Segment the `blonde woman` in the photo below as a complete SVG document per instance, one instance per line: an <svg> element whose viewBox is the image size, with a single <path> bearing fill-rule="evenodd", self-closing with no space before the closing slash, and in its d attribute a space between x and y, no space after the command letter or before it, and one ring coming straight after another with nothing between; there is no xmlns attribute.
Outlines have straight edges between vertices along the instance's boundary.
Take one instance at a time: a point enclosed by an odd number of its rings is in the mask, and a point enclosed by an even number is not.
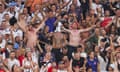
<svg viewBox="0 0 120 72"><path fill-rule="evenodd" d="M26 57L23 61L23 64L22 62L24 72L38 72L38 65L34 62L33 61L32 57L31 53L32 55L31 51L27 51L29 52L26 52Z"/></svg>

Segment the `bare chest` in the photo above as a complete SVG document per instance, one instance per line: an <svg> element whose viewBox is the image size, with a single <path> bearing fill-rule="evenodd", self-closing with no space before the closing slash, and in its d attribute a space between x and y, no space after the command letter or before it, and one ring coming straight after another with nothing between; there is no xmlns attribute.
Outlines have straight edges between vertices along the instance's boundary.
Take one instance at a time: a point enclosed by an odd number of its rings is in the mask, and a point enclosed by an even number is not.
<svg viewBox="0 0 120 72"><path fill-rule="evenodd" d="M79 37L80 35L79 31L78 30L75 30L71 31L71 36L75 37Z"/></svg>

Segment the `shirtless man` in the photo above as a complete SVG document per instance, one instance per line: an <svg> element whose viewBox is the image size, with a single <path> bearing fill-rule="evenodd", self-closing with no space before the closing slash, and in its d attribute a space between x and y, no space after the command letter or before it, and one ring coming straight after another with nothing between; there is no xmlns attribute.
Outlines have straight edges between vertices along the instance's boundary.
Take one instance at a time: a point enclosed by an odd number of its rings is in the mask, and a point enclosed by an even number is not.
<svg viewBox="0 0 120 72"><path fill-rule="evenodd" d="M33 23L33 25L29 25L28 28L26 22L25 24L25 20L26 19L22 18L23 17L22 14L20 19L18 23L19 27L22 29L25 34L26 40L27 38L27 43L26 47L29 48L34 48L36 46L37 40L37 33L39 30L40 29L45 25L44 23L46 19L46 18L43 20L42 20L41 24L37 26L37 29Z"/></svg>
<svg viewBox="0 0 120 72"><path fill-rule="evenodd" d="M64 30L70 33L70 37L69 40L70 38L69 45L74 46L75 46L75 47L80 45L81 38L80 37L80 33L88 31L94 28L95 26L94 24L93 26L86 29L80 29L78 30L76 25L74 25L72 30L66 29L64 27Z"/></svg>
<svg viewBox="0 0 120 72"><path fill-rule="evenodd" d="M66 39L65 34L64 34L60 32L55 32L53 35L53 48L61 48L65 46L67 42Z"/></svg>
<svg viewBox="0 0 120 72"><path fill-rule="evenodd" d="M69 34L69 41L68 46L70 54L73 54L70 52L72 52L78 47L79 47L81 39L81 37L80 36L82 32L85 32L90 30L94 28L95 27L97 26L93 25L93 26L86 29L79 29L78 31L76 24L72 23L74 24L71 30L67 29L66 29L63 27L64 30L68 32L69 32L70 36Z"/></svg>

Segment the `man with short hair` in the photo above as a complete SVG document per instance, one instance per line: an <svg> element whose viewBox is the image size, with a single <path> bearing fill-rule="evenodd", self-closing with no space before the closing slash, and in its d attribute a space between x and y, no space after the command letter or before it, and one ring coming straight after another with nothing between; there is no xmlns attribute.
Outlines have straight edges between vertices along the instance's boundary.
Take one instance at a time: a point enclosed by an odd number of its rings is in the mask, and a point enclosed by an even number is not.
<svg viewBox="0 0 120 72"><path fill-rule="evenodd" d="M91 29L95 28L95 25L92 26L86 29L80 29L78 30L76 25L74 25L72 30L66 29L63 27L64 30L68 32L69 32L70 37L69 40L70 38L68 45L69 54L72 54L73 51L75 51L75 49L79 46L81 41L81 37L80 36L82 32L90 31Z"/></svg>
<svg viewBox="0 0 120 72"><path fill-rule="evenodd" d="M20 65L19 61L15 58L15 51L11 51L10 53L10 57L9 58L4 61L6 62L4 62L6 66L7 66L10 71L12 70L13 65L15 65L20 66Z"/></svg>

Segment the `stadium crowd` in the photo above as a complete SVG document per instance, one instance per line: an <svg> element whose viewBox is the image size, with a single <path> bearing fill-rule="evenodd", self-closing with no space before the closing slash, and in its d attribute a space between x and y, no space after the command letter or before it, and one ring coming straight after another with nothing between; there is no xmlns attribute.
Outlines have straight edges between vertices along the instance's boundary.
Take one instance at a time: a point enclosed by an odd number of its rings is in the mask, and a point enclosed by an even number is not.
<svg viewBox="0 0 120 72"><path fill-rule="evenodd" d="M120 72L120 0L0 0L0 72Z"/></svg>

